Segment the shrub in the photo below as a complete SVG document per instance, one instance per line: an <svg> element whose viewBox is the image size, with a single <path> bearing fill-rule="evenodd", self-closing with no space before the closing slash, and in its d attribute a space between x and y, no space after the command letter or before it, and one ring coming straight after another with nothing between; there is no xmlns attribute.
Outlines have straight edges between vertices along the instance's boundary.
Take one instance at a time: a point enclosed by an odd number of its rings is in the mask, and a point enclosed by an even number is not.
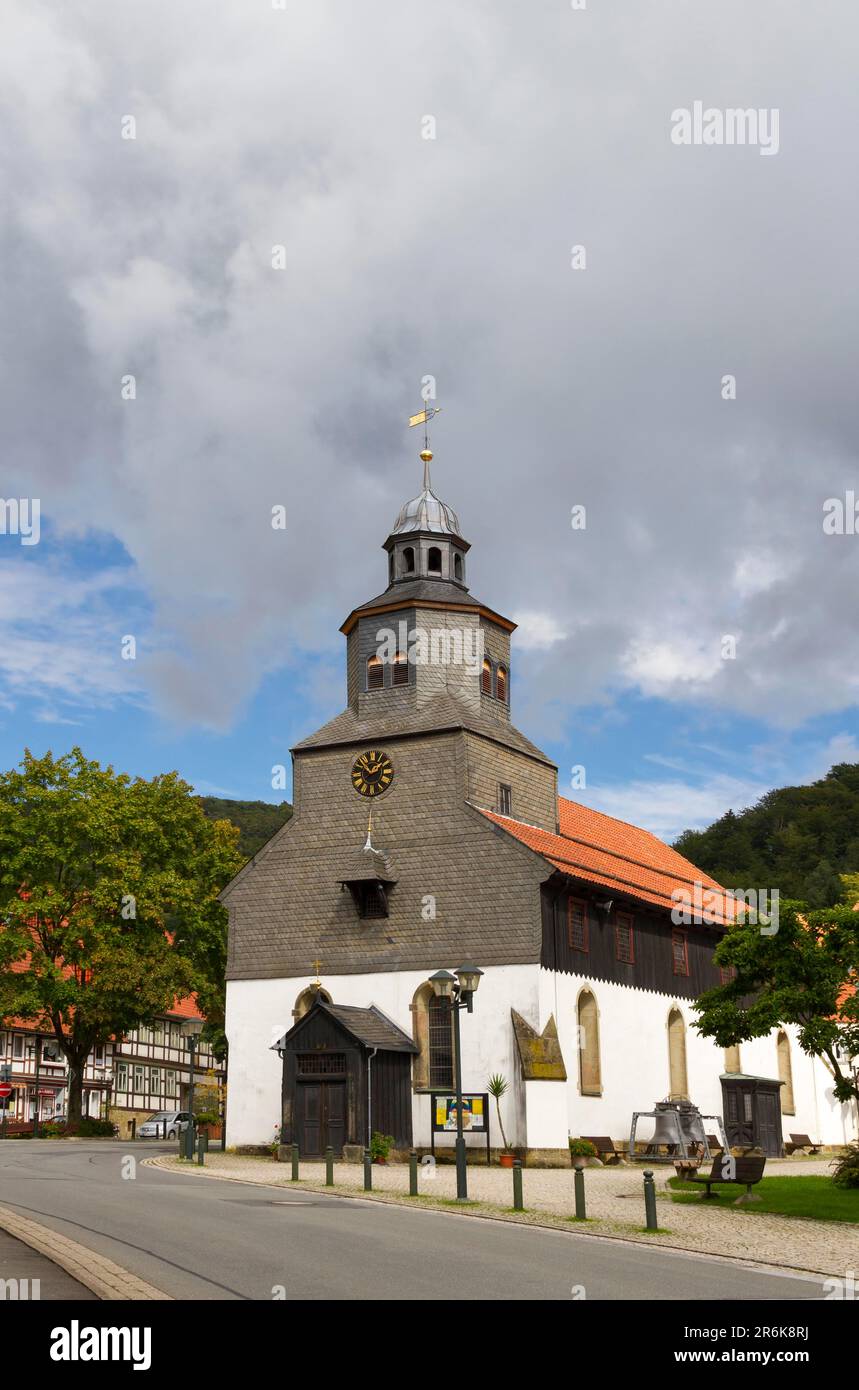
<svg viewBox="0 0 859 1390"><path fill-rule="evenodd" d="M388 1156L394 1144L394 1137L389 1135L384 1135L379 1132L374 1132L371 1139L370 1150L371 1157L374 1161L378 1159L387 1159Z"/></svg>
<svg viewBox="0 0 859 1390"><path fill-rule="evenodd" d="M576 1157L597 1157L597 1150L593 1143L586 1139L569 1137L569 1145L571 1156Z"/></svg>
<svg viewBox="0 0 859 1390"><path fill-rule="evenodd" d="M835 1160L831 1166L834 1168L833 1183L841 1188L859 1188L859 1143L853 1143L847 1146L846 1152Z"/></svg>
<svg viewBox="0 0 859 1390"><path fill-rule="evenodd" d="M113 1137L116 1128L112 1122L83 1116L79 1121L59 1124L48 1122L40 1125L40 1132L49 1137Z"/></svg>

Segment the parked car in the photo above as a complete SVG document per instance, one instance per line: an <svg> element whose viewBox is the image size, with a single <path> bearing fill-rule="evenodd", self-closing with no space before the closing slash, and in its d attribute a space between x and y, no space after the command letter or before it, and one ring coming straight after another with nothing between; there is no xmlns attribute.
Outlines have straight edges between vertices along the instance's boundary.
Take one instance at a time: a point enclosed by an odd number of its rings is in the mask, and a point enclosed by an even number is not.
<svg viewBox="0 0 859 1390"><path fill-rule="evenodd" d="M188 1128L188 1124L191 1118L189 1112L177 1111L160 1111L148 1117L137 1129L137 1138L164 1138L166 1129L166 1138L174 1139Z"/></svg>

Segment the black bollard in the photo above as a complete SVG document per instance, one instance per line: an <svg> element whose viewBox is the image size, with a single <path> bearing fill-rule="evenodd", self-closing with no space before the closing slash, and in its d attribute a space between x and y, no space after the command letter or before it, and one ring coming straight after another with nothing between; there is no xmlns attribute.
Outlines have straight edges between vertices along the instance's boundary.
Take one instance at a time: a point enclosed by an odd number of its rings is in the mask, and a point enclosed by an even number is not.
<svg viewBox="0 0 859 1390"><path fill-rule="evenodd" d="M205 1166L205 1156L207 1145L206 1141L207 1137L205 1134L201 1133L198 1138L197 1145L197 1160L198 1166Z"/></svg>
<svg viewBox="0 0 859 1390"><path fill-rule="evenodd" d="M582 1220L586 1219L586 1207L584 1173L584 1169L580 1167L576 1167L574 1175L575 1203L575 1210L576 1218Z"/></svg>
<svg viewBox="0 0 859 1390"><path fill-rule="evenodd" d="M372 1191L372 1156L370 1150L365 1148L363 1156L364 1186L365 1191Z"/></svg>
<svg viewBox="0 0 859 1390"><path fill-rule="evenodd" d="M644 1189L646 1220L646 1228L654 1231L658 1229L656 1206L656 1197L653 1170L644 1170Z"/></svg>
<svg viewBox="0 0 859 1390"><path fill-rule="evenodd" d="M522 1165L521 1160L515 1158L513 1166L513 1205L514 1209L519 1211L524 1210L523 1199L522 1176Z"/></svg>
<svg viewBox="0 0 859 1390"><path fill-rule="evenodd" d="M291 1180L296 1182L299 1178L299 1147L297 1143L293 1142L291 1149Z"/></svg>
<svg viewBox="0 0 859 1390"><path fill-rule="evenodd" d="M418 1195L418 1157L416 1151L412 1149L409 1154L409 1195L414 1196Z"/></svg>
<svg viewBox="0 0 859 1390"><path fill-rule="evenodd" d="M333 1150L332 1146L328 1145L325 1151L325 1158L326 1172L325 1185L331 1186L334 1182L333 1167Z"/></svg>

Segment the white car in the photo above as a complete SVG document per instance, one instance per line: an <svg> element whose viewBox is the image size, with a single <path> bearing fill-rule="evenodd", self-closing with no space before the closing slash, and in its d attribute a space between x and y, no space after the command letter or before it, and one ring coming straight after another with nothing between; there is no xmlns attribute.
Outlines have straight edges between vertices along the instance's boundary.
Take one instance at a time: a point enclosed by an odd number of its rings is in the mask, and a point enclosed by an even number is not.
<svg viewBox="0 0 859 1390"><path fill-rule="evenodd" d="M187 1129L190 1118L190 1113L181 1111L161 1111L150 1116L138 1127L136 1133L139 1138L162 1138L174 1139Z"/></svg>

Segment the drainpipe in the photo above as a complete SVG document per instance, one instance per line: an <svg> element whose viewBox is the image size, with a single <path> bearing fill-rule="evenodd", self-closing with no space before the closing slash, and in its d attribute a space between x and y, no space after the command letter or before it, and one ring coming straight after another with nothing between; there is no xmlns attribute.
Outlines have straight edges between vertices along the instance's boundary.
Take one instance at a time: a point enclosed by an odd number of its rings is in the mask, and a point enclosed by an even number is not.
<svg viewBox="0 0 859 1390"><path fill-rule="evenodd" d="M375 1046L368 1055L367 1063L367 1147L370 1147L372 1132L372 1079L371 1064L379 1048Z"/></svg>

